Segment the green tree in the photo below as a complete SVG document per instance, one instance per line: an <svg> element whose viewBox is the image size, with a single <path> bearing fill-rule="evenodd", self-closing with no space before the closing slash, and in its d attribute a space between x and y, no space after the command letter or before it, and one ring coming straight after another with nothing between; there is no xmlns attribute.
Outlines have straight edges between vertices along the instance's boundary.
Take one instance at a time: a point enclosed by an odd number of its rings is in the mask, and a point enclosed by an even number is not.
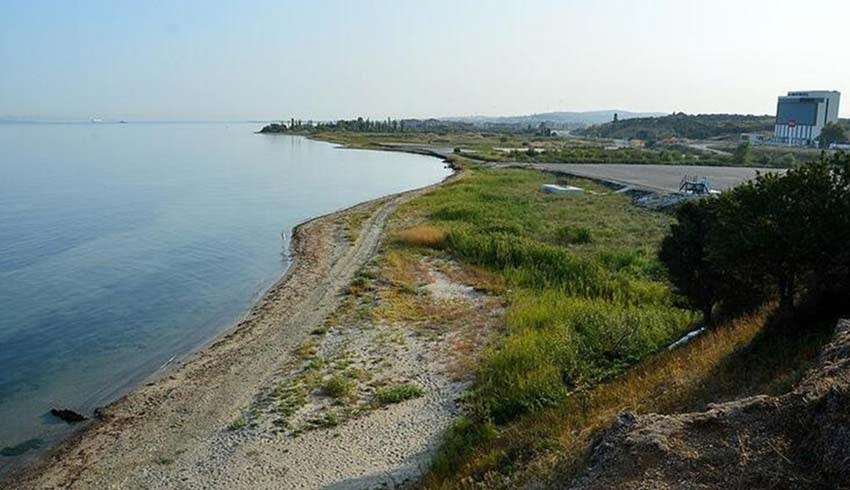
<svg viewBox="0 0 850 490"><path fill-rule="evenodd" d="M850 293L850 198L850 156L840 153L790 170L784 175L769 173L705 203L687 203L677 211L677 221L662 244L660 256L676 289L710 320L711 307L718 304L725 313L734 314L753 309L773 298L778 299L781 309L795 313L801 303L847 311L847 298Z"/></svg>
<svg viewBox="0 0 850 490"><path fill-rule="evenodd" d="M824 127L818 139L820 148L829 148L831 144L835 143L838 144L845 144L850 142L850 138L846 129L842 126L836 123L827 123Z"/></svg>
<svg viewBox="0 0 850 490"><path fill-rule="evenodd" d="M793 310L798 299L804 295L816 295L846 280L846 271L846 263L841 263L849 236L846 212L850 198L850 188L847 184L847 158L822 159L808 163L781 175L773 173L760 176L754 181L725 194L719 203L717 222L709 246L709 259L729 280L724 282L733 286L720 293L728 304L740 303L741 291L747 291L757 301L775 294L784 310Z"/></svg>
<svg viewBox="0 0 850 490"><path fill-rule="evenodd" d="M663 240L659 254L660 261L665 264L669 272L670 279L678 293L685 297L693 307L702 311L704 324L709 325L713 322L713 312L717 298L718 287L720 276L709 261L707 254L707 243L716 218L717 203L714 198L684 203L676 212L677 223L671 227L671 232Z"/></svg>
<svg viewBox="0 0 850 490"><path fill-rule="evenodd" d="M753 156L752 155L752 146L750 142L743 142L736 148L733 154L733 160L734 164L741 166L747 166L751 164Z"/></svg>

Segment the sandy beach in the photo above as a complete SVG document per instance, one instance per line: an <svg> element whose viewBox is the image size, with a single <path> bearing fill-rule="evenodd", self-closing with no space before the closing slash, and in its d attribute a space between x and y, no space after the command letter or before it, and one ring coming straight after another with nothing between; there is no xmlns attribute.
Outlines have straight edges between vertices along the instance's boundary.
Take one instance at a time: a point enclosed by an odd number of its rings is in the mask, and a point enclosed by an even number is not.
<svg viewBox="0 0 850 490"><path fill-rule="evenodd" d="M403 334L391 342L375 343L369 339L388 337L388 325L331 328L318 348L332 351L344 345L346 355L360 356L365 364L383 362L382 376L412 382L425 389L421 397L356 414L338 424L330 424L307 431L260 430L269 421L257 416L250 429L241 430L240 422L248 412L257 415L262 397L298 375L303 360L297 352L339 307L351 279L376 255L389 218L400 204L429 190L433 186L375 200L303 223L293 231L291 268L238 325L165 375L138 388L100 411L97 419L51 451L36 464L9 476L3 488L37 489L56 488L231 488L361 488L381 485L393 487L420 475L441 435L458 413L457 400L466 382L450 375L446 358L432 354L435 340ZM325 401L312 399L301 412Z"/></svg>

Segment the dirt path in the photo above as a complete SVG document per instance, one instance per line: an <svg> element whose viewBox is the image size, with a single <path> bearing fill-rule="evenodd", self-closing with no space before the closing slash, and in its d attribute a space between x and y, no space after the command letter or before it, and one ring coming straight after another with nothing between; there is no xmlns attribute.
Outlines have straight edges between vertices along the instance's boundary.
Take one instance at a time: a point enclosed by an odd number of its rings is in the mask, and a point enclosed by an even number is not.
<svg viewBox="0 0 850 490"><path fill-rule="evenodd" d="M361 267L376 253L388 218L400 204L430 188L379 199L299 225L293 235L293 263L287 273L231 332L195 355L164 378L141 387L104 409L100 419L52 452L39 464L9 483L11 488L34 489L57 488L275 488L356 487L394 480L393 469L410 462L413 453L426 451L450 418L449 395L423 398L406 406L382 410L383 418L367 417L351 421L353 427L362 426L358 436L340 439L351 445L329 443L333 433L317 440L316 433L279 443L262 435L248 435L232 428L259 394L270 388L298 359L293 353L340 303L343 290ZM368 214L353 244L346 237L346 220L355 213ZM412 443L402 447L393 446L394 433L412 435ZM326 452L304 451L307 447L330 449ZM387 425L397 429L389 433L378 430ZM314 460L327 455L327 461Z"/></svg>

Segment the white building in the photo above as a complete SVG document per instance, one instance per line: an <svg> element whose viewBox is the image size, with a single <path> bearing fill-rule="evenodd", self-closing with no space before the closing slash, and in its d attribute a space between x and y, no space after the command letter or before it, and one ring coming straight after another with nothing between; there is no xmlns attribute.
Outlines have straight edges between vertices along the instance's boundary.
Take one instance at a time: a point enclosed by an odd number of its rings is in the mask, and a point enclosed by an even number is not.
<svg viewBox="0 0 850 490"><path fill-rule="evenodd" d="M780 143L797 146L811 145L817 140L824 126L828 123L836 123L838 119L840 93L836 91L797 91L795 92L788 92L787 96L780 96L778 100L774 134L774 139Z"/></svg>

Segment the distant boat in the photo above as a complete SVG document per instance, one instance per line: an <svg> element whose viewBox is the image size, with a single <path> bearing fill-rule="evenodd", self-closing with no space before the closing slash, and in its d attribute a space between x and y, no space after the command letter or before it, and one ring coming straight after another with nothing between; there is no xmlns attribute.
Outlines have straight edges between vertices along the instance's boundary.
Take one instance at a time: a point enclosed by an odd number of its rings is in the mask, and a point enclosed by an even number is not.
<svg viewBox="0 0 850 490"><path fill-rule="evenodd" d="M120 119L119 124L127 124L127 121L123 120L121 120Z"/></svg>
<svg viewBox="0 0 850 490"><path fill-rule="evenodd" d="M99 118L91 118L90 121L92 123L99 123L103 122L103 120Z"/></svg>

